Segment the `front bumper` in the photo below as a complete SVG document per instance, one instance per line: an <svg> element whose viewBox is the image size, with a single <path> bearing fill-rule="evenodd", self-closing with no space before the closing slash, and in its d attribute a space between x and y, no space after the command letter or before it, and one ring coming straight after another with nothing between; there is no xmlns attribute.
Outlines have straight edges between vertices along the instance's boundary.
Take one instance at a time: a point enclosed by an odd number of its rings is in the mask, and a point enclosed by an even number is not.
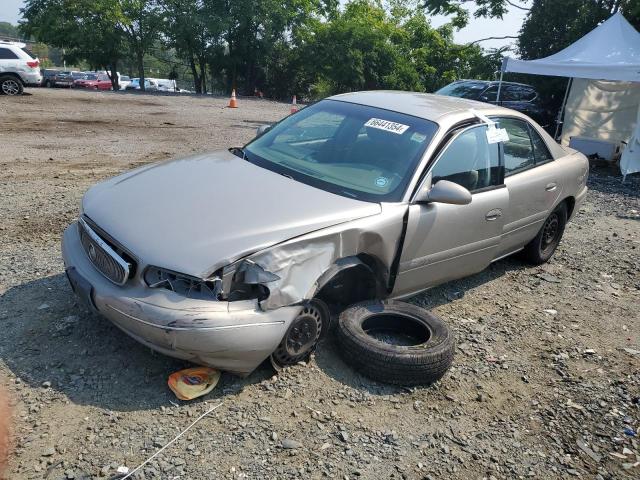
<svg viewBox="0 0 640 480"><path fill-rule="evenodd" d="M90 262L81 245L77 225L74 221L63 234L62 252L66 270L75 293L92 308L136 340L160 353L242 375L248 375L275 350L293 319L297 316L302 307L296 306L284 307L266 312L261 310L256 301L223 302L189 299L165 289L151 289L137 276L131 279L122 287L115 285L103 276Z"/></svg>

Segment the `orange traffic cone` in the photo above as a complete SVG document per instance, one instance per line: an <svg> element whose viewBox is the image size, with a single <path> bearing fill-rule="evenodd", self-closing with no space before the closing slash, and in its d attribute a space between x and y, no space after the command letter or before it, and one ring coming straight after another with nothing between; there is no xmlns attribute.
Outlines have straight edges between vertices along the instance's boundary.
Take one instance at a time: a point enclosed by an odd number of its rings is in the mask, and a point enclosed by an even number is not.
<svg viewBox="0 0 640 480"><path fill-rule="evenodd" d="M235 89L233 89L228 107L231 108L238 108Z"/></svg>
<svg viewBox="0 0 640 480"><path fill-rule="evenodd" d="M293 97L290 113L292 114L297 112L298 111L297 104L297 99L295 94Z"/></svg>

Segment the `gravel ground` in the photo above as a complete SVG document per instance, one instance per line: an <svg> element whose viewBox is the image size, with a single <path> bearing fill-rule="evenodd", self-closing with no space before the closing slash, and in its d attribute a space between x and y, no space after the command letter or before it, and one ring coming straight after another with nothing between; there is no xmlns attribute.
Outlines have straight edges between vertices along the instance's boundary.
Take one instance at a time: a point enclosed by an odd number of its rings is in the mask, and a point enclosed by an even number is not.
<svg viewBox="0 0 640 480"><path fill-rule="evenodd" d="M608 169L591 171L590 195L572 224L552 262L534 269L512 258L497 263L481 274L437 288L410 300L433 310L449 322L457 335L458 349L453 369L431 388L393 388L364 379L342 362L330 337L309 362L275 375L266 364L244 380L226 374L210 396L188 403L177 401L166 385L167 376L187 364L154 353L131 340L107 322L79 308L65 280L58 244L64 227L76 217L82 193L94 182L147 162L243 143L252 137L257 125L286 116L289 105L241 99L239 110L225 109L225 99L150 96L34 89L24 98L0 98L0 327L0 379L15 402L15 450L8 479L112 478L119 466L136 467L213 405L223 404L143 468L136 479L317 478L364 479L509 478L640 478L640 373L640 180L636 177L624 185Z"/></svg>

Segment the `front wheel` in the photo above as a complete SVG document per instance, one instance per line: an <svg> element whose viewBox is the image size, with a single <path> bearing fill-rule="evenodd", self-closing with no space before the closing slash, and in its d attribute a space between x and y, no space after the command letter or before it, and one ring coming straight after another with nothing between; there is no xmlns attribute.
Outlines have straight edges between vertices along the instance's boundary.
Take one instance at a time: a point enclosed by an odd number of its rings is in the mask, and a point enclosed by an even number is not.
<svg viewBox="0 0 640 480"><path fill-rule="evenodd" d="M23 85L21 81L16 78L12 76L2 76L0 79L0 92L5 95L15 96L23 94Z"/></svg>
<svg viewBox="0 0 640 480"><path fill-rule="evenodd" d="M523 253L524 258L529 262L535 265L539 265L547 262L552 257L562 238L567 221L568 213L566 203L563 202L548 216L537 236L524 248Z"/></svg>
<svg viewBox="0 0 640 480"><path fill-rule="evenodd" d="M330 318L330 313L328 308L324 302L314 299L305 304L297 317L293 320L281 342L271 356L271 363L276 371L288 366L296 365L298 362L306 360L316 348L319 341L324 335L329 328Z"/></svg>

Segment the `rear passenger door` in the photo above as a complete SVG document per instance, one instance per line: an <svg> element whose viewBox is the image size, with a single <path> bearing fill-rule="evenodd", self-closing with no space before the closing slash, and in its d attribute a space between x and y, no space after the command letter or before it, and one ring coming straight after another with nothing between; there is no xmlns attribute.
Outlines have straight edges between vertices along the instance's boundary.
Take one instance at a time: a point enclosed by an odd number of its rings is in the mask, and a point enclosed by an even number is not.
<svg viewBox="0 0 640 480"><path fill-rule="evenodd" d="M502 256L519 249L535 237L560 195L561 184L550 152L543 139L529 123L522 119L510 117L494 117L501 127L507 130L509 141L503 143L503 159L505 174L505 184L509 192L509 207L505 213L504 229L498 256Z"/></svg>

